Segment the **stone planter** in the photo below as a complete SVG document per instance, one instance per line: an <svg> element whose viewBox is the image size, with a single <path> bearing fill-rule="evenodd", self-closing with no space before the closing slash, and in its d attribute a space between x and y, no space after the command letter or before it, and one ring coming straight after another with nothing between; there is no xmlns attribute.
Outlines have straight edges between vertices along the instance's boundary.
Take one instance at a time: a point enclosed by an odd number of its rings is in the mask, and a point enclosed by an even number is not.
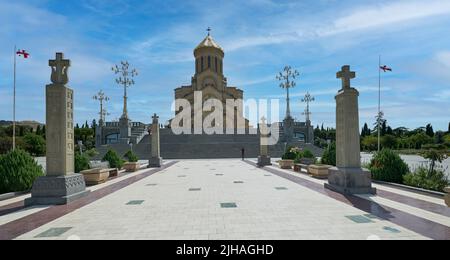
<svg viewBox="0 0 450 260"><path fill-rule="evenodd" d="M83 171L80 173L84 176L85 182L88 185L95 185L103 183L108 179L109 175L109 169L94 168L96 169L91 169Z"/></svg>
<svg viewBox="0 0 450 260"><path fill-rule="evenodd" d="M444 198L445 200L446 205L449 207L450 207L450 186L448 187L447 187L443 190L447 193Z"/></svg>
<svg viewBox="0 0 450 260"><path fill-rule="evenodd" d="M295 163L293 167L293 170L296 172L300 172L301 170L301 165L297 163Z"/></svg>
<svg viewBox="0 0 450 260"><path fill-rule="evenodd" d="M137 162L129 162L125 163L123 167L126 171L127 172L135 172L139 170L140 168L140 164Z"/></svg>
<svg viewBox="0 0 450 260"><path fill-rule="evenodd" d="M308 172L312 177L320 179L328 179L329 173L329 169L333 167L329 165L315 165L313 164L308 167Z"/></svg>
<svg viewBox="0 0 450 260"><path fill-rule="evenodd" d="M315 159L313 158L301 158L300 160L300 164L311 165L315 163Z"/></svg>
<svg viewBox="0 0 450 260"><path fill-rule="evenodd" d="M294 160L281 160L278 162L281 169L292 169L292 168L294 164Z"/></svg>

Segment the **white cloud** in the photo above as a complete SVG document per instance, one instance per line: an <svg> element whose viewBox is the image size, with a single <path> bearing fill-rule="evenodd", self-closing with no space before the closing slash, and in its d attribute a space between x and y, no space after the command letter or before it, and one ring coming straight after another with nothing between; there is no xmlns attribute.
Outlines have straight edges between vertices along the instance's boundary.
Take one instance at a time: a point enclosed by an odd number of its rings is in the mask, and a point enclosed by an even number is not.
<svg viewBox="0 0 450 260"><path fill-rule="evenodd" d="M358 8L348 15L339 18L333 22L333 26L330 28L326 28L320 31L319 35L324 36L364 29L372 29L376 27L384 26L386 27L395 24L414 20L434 16L442 15L450 13L450 1L431 0L429 1L419 1L406 1L392 2L388 4L383 4Z"/></svg>

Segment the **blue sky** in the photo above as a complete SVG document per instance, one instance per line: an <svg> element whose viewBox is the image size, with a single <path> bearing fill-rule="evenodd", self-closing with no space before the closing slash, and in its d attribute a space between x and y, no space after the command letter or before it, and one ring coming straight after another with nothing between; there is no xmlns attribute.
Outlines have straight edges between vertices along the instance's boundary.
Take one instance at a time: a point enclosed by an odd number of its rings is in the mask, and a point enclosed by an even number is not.
<svg viewBox="0 0 450 260"><path fill-rule="evenodd" d="M31 53L32 58L18 61L17 103L17 119L45 121L45 85L49 83L50 71L47 61L61 50L72 62L69 85L75 90L75 120L80 123L98 117L98 103L91 98L102 88L112 100L106 105L111 115L106 119L113 120L121 116L123 90L115 84L111 66L126 59L141 73L136 79L136 85L129 89L129 113L133 120L148 122L153 113L159 113L164 121L174 114L170 110L175 88L189 83L194 71L193 49L205 36L208 25L213 28L212 36L225 50L224 72L230 85L239 87L245 91L245 98L281 98L282 114L285 110L284 90L279 88L275 76L286 64L300 70L301 76L292 92L292 112L296 118L303 119L302 113L305 105L300 103L300 98L309 90L317 99L311 106L313 123L335 127L335 105L334 96L342 84L334 77L342 65L349 64L358 75L352 85L360 90L360 122L373 124L377 108L378 67L378 55L382 54L383 62L394 69L393 73L383 74L383 110L388 123L394 127L403 126L415 128L431 122L435 129L447 130L450 117L450 1L428 0L385 0L369 1L341 0L289 1L285 0L209 1L76 0L27 0L0 0L0 119L12 119L12 93L13 49L15 44Z"/></svg>

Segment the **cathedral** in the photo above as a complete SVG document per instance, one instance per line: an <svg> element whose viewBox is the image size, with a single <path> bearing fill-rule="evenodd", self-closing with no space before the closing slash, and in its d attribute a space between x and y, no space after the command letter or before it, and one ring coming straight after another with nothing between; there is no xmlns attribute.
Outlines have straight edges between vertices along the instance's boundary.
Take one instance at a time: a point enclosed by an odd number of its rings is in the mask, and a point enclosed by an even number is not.
<svg viewBox="0 0 450 260"><path fill-rule="evenodd" d="M224 50L217 44L209 33L207 36L194 50L195 64L195 74L191 80L191 85L182 87L175 89L175 100L180 99L184 99L190 102L192 110L192 116L194 116L194 92L201 91L203 102L207 100L214 99L221 101L224 112L223 117L223 122L214 122L215 126L223 126L224 129L244 127L247 129L249 128L249 121L243 117L242 111L238 111L237 107L243 108L243 91L235 87L228 86L227 79L224 75L223 61L224 57ZM226 100L233 100L237 105L234 109L234 115L226 115ZM226 126L227 118L231 120L227 122L234 122L234 126ZM209 112L203 112L203 119L208 116ZM244 122L244 124L239 124L239 122Z"/></svg>

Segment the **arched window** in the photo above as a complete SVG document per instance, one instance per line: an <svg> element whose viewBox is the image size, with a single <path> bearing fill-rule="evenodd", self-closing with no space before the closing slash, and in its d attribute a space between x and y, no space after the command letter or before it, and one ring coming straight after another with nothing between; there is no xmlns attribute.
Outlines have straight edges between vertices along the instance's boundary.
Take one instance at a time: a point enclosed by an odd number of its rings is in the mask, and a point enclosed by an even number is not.
<svg viewBox="0 0 450 260"><path fill-rule="evenodd" d="M211 68L211 58L212 57L208 56L208 68Z"/></svg>
<svg viewBox="0 0 450 260"><path fill-rule="evenodd" d="M201 73L204 69L204 59L205 58L201 57Z"/></svg>

